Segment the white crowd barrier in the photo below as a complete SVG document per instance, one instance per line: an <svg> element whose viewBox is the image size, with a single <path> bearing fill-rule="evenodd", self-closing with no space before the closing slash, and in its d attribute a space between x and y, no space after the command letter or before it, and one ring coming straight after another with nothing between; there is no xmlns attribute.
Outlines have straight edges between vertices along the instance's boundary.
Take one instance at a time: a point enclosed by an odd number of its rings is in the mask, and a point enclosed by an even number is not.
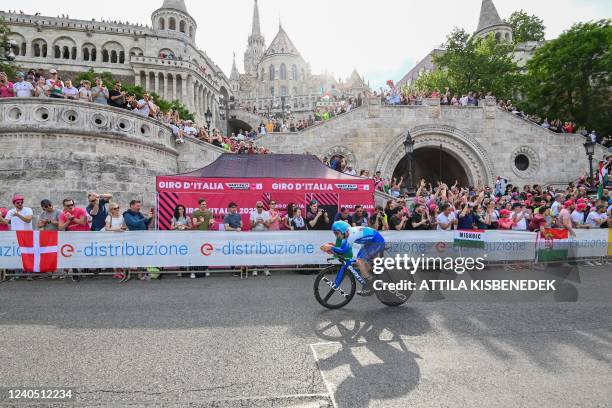
<svg viewBox="0 0 612 408"><path fill-rule="evenodd" d="M334 237L330 231L295 232L291 231L260 232L145 231L116 233L110 232L59 232L45 235L34 232L27 244L19 245L16 232L0 232L0 269L19 269L23 267L21 252L28 253L37 266L55 256L57 268L97 268L213 266L324 264L329 256L319 250L320 245L334 241ZM452 257L461 256L484 256L487 261L535 261L538 247L537 234L530 232L489 230L480 233L469 242L475 247L466 247L458 243L458 232L433 231L388 231L382 233L388 244L385 256L395 255ZM576 230L576 237L570 237L567 241L571 248L569 258L595 258L612 256L612 229L607 229Z"/></svg>

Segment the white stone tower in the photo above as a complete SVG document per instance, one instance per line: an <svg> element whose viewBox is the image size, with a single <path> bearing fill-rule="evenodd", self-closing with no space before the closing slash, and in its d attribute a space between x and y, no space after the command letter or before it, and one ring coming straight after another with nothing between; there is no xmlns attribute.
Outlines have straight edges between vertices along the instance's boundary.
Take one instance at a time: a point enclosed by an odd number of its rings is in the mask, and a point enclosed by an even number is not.
<svg viewBox="0 0 612 408"><path fill-rule="evenodd" d="M484 37L492 33L498 41L503 41L512 42L512 28L501 19L494 5L492 0L483 0L482 2L478 26L474 34L475 36Z"/></svg>
<svg viewBox="0 0 612 408"><path fill-rule="evenodd" d="M252 32L248 39L248 47L244 54L244 67L245 73L253 76L257 76L257 67L265 51L265 40L261 33L258 6L257 0L254 0L254 7L252 25Z"/></svg>
<svg viewBox="0 0 612 408"><path fill-rule="evenodd" d="M194 40L197 27L197 25L195 21L187 11L184 0L164 0L163 5L158 9L152 13L152 27L157 30L163 31L166 33L172 33L181 36L183 35L192 41Z"/></svg>

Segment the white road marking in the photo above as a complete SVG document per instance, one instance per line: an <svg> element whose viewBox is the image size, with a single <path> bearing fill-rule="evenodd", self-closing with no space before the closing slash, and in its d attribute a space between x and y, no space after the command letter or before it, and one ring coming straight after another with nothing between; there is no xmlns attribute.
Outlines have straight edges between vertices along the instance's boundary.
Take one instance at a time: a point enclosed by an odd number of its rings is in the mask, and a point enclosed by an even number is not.
<svg viewBox="0 0 612 408"><path fill-rule="evenodd" d="M341 344L338 342L327 342L325 343L314 343L309 345L313 354L317 367L321 375L322 380L328 392L331 401L334 408L338 408L335 398L333 390L332 385L325 377L319 365L319 359L314 346L325 344Z"/></svg>

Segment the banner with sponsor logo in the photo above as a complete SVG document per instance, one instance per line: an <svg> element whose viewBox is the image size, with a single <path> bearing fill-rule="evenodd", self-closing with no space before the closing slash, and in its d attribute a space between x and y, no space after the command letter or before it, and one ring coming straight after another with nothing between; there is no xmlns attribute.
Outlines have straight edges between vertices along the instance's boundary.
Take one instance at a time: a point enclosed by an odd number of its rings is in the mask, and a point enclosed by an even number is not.
<svg viewBox="0 0 612 408"><path fill-rule="evenodd" d="M303 231L250 232L202 231L139 231L118 233L114 232L59 232L50 243L45 243L45 237L41 236L18 240L17 232L0 232L0 269L23 269L25 263L35 265L44 263L44 258L57 256L57 268L90 268L212 266L268 265L324 264L329 256L320 251L319 246L334 239L330 231ZM455 235L452 231L392 231L382 232L388 245L384 255L391 258L396 255L444 257L483 257L488 261L534 261L536 256L536 233L526 232L488 230L484 235L484 248L473 248L454 245ZM608 253L609 233L607 229L577 231L576 237L569 238L571 245L576 248L574 257L605 257Z"/></svg>
<svg viewBox="0 0 612 408"><path fill-rule="evenodd" d="M158 194L158 228L164 230L169 229L174 209L178 204L185 205L188 215L197 208L199 199L206 199L209 210L213 213L216 222L213 230L219 229L230 202L236 203L244 225L243 230L249 230L249 214L254 211L256 202L262 200L265 210L269 210L269 201L275 201L280 212L284 217L288 205L291 203L301 208L304 217L306 206L315 199L328 213L332 219L342 205L353 209L356 205L363 205L366 210L370 212L374 209L374 185L371 179L340 180L326 179L293 179L259 178L203 178L179 176L158 176L155 181Z"/></svg>

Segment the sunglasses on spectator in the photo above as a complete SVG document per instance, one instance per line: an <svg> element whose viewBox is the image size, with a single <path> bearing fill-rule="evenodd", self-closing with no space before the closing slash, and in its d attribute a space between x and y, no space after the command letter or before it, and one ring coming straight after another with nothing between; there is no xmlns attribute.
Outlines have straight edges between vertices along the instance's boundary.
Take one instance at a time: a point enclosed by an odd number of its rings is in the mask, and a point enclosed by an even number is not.
<svg viewBox="0 0 612 408"><path fill-rule="evenodd" d="M111 210L117 210L121 208L119 207L115 207L111 208Z"/></svg>
<svg viewBox="0 0 612 408"><path fill-rule="evenodd" d="M47 204L42 206L43 209L49 208L52 206Z"/></svg>
<svg viewBox="0 0 612 408"><path fill-rule="evenodd" d="M23 204L24 201L15 201L15 204Z"/></svg>
<svg viewBox="0 0 612 408"><path fill-rule="evenodd" d="M263 206L257 206L257 208L263 208Z"/></svg>
<svg viewBox="0 0 612 408"><path fill-rule="evenodd" d="M97 199L93 199L93 200L88 201L93 204L94 203L98 200Z"/></svg>
<svg viewBox="0 0 612 408"><path fill-rule="evenodd" d="M65 207L69 208L74 207L74 203L70 203L72 204L65 204Z"/></svg>

